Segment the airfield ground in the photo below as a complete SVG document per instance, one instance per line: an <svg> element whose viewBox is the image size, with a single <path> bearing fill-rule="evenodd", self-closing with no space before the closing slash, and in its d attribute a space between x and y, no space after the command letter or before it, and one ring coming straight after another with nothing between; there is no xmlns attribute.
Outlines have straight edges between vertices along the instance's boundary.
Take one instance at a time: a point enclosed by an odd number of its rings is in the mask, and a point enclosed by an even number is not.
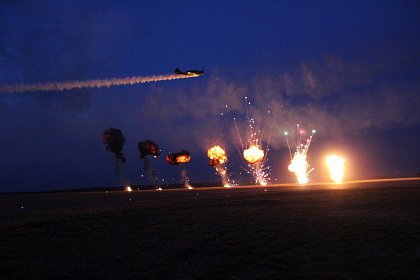
<svg viewBox="0 0 420 280"><path fill-rule="evenodd" d="M402 179L347 182L341 185L316 184L303 187L294 185L259 186L181 190L117 192L88 192L0 194L0 273L2 279L303 279L418 279L420 272L420 179Z"/></svg>

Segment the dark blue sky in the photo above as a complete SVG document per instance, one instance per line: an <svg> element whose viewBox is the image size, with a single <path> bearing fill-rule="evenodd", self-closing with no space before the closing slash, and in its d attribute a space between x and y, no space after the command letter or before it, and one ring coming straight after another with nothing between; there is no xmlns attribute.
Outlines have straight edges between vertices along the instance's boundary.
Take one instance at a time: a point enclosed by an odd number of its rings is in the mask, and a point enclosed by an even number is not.
<svg viewBox="0 0 420 280"><path fill-rule="evenodd" d="M251 112L264 133L265 142L270 138L269 163L272 169L270 176L274 182L289 182L293 179L287 170L288 152L283 135L284 130L292 130L297 122L309 129L318 129L307 157L314 169L312 180L324 180L326 173L322 162L326 153L333 151L346 155L350 179L384 176L415 176L420 170L420 87L419 78L420 6L417 1L0 1L0 85L57 81L99 79L172 73L176 67L183 69L205 68L206 74L197 78L101 89L86 89L61 92L32 92L0 95L0 123L3 131L0 143L0 191L44 190L149 183L139 175L144 172L137 148L137 141L151 139L159 144L163 154L188 149L192 155L191 162L185 166L192 182L213 181L219 179L207 162L206 151L212 143L225 144L231 159L227 165L234 179L251 181L240 173L245 165L238 153L239 145L233 122L235 116L242 133L246 115L245 96L251 101ZM123 151L128 161L117 172L113 155L105 150L100 135L110 127L120 128L127 140ZM152 160L153 167L159 171L159 179L168 182L180 182L180 168L167 165L162 156Z"/></svg>

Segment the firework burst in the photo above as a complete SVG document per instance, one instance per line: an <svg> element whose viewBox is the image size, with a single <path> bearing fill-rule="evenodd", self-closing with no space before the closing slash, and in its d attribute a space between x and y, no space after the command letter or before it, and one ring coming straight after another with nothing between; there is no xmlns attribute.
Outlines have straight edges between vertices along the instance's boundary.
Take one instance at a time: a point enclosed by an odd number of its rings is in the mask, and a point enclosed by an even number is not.
<svg viewBox="0 0 420 280"><path fill-rule="evenodd" d="M267 185L269 180L270 180L268 172L270 168L267 164L267 155L269 150L268 143L265 151L262 146L262 140L263 132L256 129L255 120L252 116L250 112L250 107L251 103L249 102L247 97L245 97L247 113L246 118L247 130L245 143L241 138L238 127L236 123L236 119L234 119L236 131L241 143L242 151L242 157L246 160L247 164L247 171L254 179L256 183L263 186ZM268 137L268 142L269 142L270 137ZM270 112L268 110L268 115Z"/></svg>
<svg viewBox="0 0 420 280"><path fill-rule="evenodd" d="M313 136L317 132L313 129L311 135L305 140L303 140L304 136L304 130L301 129L299 124L297 124L296 142L295 144L296 150L292 156L292 150L290 145L287 131L283 134L285 135L291 159L291 161L288 167L288 171L295 173L298 183L303 185L309 183L309 174L315 169L311 168L310 170L310 166L307 161L307 155Z"/></svg>

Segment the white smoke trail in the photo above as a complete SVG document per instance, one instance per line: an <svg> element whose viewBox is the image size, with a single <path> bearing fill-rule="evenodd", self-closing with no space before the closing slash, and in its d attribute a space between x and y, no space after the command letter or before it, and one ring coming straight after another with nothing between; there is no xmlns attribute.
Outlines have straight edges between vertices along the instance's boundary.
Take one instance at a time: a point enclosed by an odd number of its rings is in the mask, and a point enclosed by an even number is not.
<svg viewBox="0 0 420 280"><path fill-rule="evenodd" d="M141 77L131 77L121 78L105 79L101 80L99 79L83 81L52 82L33 84L24 84L10 85L0 86L0 93L21 93L25 92L46 91L61 91L74 89L91 88L98 88L116 86L127 85L131 85L145 83L162 81L197 77L200 75L187 75L172 74L168 75L161 75Z"/></svg>

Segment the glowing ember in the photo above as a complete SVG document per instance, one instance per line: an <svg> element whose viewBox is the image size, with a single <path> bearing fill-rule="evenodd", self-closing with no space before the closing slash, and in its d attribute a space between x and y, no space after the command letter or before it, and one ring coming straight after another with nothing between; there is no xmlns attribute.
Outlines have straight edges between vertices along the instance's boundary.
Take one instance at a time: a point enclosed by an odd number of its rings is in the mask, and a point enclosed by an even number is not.
<svg viewBox="0 0 420 280"><path fill-rule="evenodd" d="M185 150L181 151L182 152L171 154L167 154L166 158L166 162L172 165L177 165L189 162L191 157L190 156L189 152Z"/></svg>
<svg viewBox="0 0 420 280"><path fill-rule="evenodd" d="M126 186L125 189L126 192L132 192L132 188L130 186Z"/></svg>
<svg viewBox="0 0 420 280"><path fill-rule="evenodd" d="M243 155L245 159L249 164L253 164L262 161L264 158L264 151L259 148L258 146L254 145L251 146L251 147L243 151Z"/></svg>
<svg viewBox="0 0 420 280"><path fill-rule="evenodd" d="M345 160L344 158L334 154L332 154L326 158L326 163L329 169L330 173L330 177L334 182L338 183L342 182L342 180L344 176L344 168Z"/></svg>

